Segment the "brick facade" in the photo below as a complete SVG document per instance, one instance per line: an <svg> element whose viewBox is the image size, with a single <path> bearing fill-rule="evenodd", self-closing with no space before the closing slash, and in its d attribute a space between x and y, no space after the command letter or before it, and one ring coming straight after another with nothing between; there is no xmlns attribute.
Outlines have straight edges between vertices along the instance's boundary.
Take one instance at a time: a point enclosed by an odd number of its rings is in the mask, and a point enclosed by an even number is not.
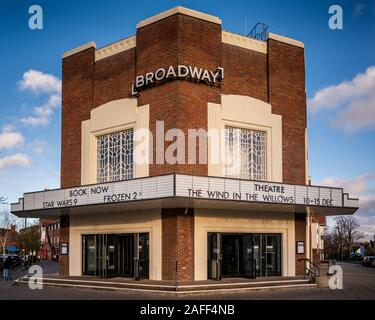
<svg viewBox="0 0 375 320"><path fill-rule="evenodd" d="M268 54L258 52L222 43L222 25L181 14L176 14L136 30L136 47L95 62L95 48L90 48L63 59L62 138L61 187L79 186L81 182L81 122L90 118L91 109L115 99L129 98L131 94L131 86L136 75L142 75L162 67L176 66L180 64L191 65L213 70L221 66L225 68L225 77L222 86L211 86L182 80L172 81L141 91L138 101L138 106L149 104L150 108L150 128L155 138L156 121L163 120L165 125L165 132L172 128L180 128L186 135L188 129L207 129L207 102L220 103L220 94L247 95L271 103L273 113L282 115L283 133L283 179L285 183L305 184L305 144L306 110L304 49L270 39L268 43ZM193 232L194 213L190 211L186 216L177 209L162 212L163 249L163 279L174 279L177 255L179 273L178 278L182 280L193 280L194 259ZM194 175L208 175L208 168L206 164L191 165L187 164L150 164L149 174L153 176L171 173L180 173ZM164 145L164 150L154 140L153 151L153 158L155 162L157 152L164 152L171 142ZM305 220L301 219L296 224L296 229L302 237L302 225ZM69 236L62 229L61 242ZM64 257L63 270L67 270L67 264ZM186 145L185 159L187 163L188 154ZM178 235L175 240L176 227ZM192 252L186 251L187 246Z"/></svg>
<svg viewBox="0 0 375 320"><path fill-rule="evenodd" d="M81 185L81 122L90 118L90 112L93 107L94 89L95 48L90 48L62 60L62 122L61 145L61 188L77 186Z"/></svg>
<svg viewBox="0 0 375 320"><path fill-rule="evenodd" d="M305 253L303 254L297 254L297 250L296 253L296 275L304 275L304 261L300 261L299 259L303 259L306 258L306 251L308 250L306 240L306 215L304 214L295 214L295 241L303 241L305 244Z"/></svg>
<svg viewBox="0 0 375 320"><path fill-rule="evenodd" d="M283 149L283 181L287 183L306 185L305 142L305 130L307 125L305 83L305 74L304 49L270 39L268 41L268 72L269 94L269 102L272 106L272 113L282 115Z"/></svg>
<svg viewBox="0 0 375 320"><path fill-rule="evenodd" d="M162 210L162 276L163 280L175 280L176 278L179 280L190 280L194 279L194 250L190 250L190 248L194 248L194 213L193 209L168 209Z"/></svg>
<svg viewBox="0 0 375 320"><path fill-rule="evenodd" d="M69 216L61 216L60 219L60 244L63 243L69 243L69 234L70 236L69 230L70 224L70 220ZM68 276L69 274L69 255L60 255L60 274L63 275ZM70 250L70 248L67 249Z"/></svg>

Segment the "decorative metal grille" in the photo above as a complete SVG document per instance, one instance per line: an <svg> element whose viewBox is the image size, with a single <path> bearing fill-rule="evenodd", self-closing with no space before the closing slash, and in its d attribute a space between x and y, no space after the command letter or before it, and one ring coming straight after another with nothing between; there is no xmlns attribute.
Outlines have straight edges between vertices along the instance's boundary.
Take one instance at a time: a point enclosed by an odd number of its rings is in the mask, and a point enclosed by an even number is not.
<svg viewBox="0 0 375 320"><path fill-rule="evenodd" d="M229 127L225 128L225 154L226 158L225 173L226 176L244 179L259 180L267 180L266 167L266 150L267 136L266 132Z"/></svg>
<svg viewBox="0 0 375 320"><path fill-rule="evenodd" d="M133 160L133 129L130 129L123 131L100 136L97 139L97 179L98 183L117 181L124 180L128 180L133 178L133 167L134 169Z"/></svg>

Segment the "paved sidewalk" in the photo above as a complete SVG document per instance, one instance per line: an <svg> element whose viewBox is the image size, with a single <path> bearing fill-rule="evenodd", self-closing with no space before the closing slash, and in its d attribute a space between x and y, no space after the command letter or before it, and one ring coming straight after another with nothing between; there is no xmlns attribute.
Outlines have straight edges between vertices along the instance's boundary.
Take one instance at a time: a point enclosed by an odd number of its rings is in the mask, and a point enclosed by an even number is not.
<svg viewBox="0 0 375 320"><path fill-rule="evenodd" d="M344 290L337 290L310 288L306 289L294 289L272 290L242 293L220 294L204 294L180 297L180 299L191 299L200 300L204 299L221 300L312 300L375 300L375 268L367 268L357 264L343 264L344 280ZM119 300L150 299L176 299L176 297L164 294L141 292L121 292L84 289L68 288L46 287L42 290L31 290L26 286L11 286L9 283L4 286L0 285L0 299L30 299L37 300L41 299L56 300L72 299L79 300L91 299L100 300ZM47 272L54 272L56 267L49 264L45 266Z"/></svg>

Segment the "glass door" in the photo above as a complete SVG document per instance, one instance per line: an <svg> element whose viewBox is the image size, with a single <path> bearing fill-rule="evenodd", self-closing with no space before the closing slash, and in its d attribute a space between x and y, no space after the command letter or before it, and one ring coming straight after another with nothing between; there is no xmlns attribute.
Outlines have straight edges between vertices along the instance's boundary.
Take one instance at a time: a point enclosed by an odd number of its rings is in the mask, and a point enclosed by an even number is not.
<svg viewBox="0 0 375 320"><path fill-rule="evenodd" d="M222 275L221 274L221 263L222 259L221 248L221 234L219 233L209 233L208 236L208 279L214 279L218 281L221 280Z"/></svg>
<svg viewBox="0 0 375 320"><path fill-rule="evenodd" d="M134 276L134 260L133 262L134 256L134 235L130 234L132 235L121 235L119 239L120 244L119 247L119 252L120 268L119 272L122 276L126 277L131 278Z"/></svg>
<svg viewBox="0 0 375 320"><path fill-rule="evenodd" d="M281 235L277 234L271 235L273 234L265 234L264 237L265 249L266 261L266 265L265 276L281 276Z"/></svg>
<svg viewBox="0 0 375 320"><path fill-rule="evenodd" d="M245 235L242 237L243 253L243 265L242 272L241 272L243 277L248 278L254 279L256 276L256 269L254 255L254 239L253 235Z"/></svg>
<svg viewBox="0 0 375 320"><path fill-rule="evenodd" d="M142 279L148 279L149 277L149 234L147 233L146 233L139 234L138 250L139 252L139 278Z"/></svg>
<svg viewBox="0 0 375 320"><path fill-rule="evenodd" d="M96 236L97 248L97 269L96 276L103 278L107 278L108 276L108 257L107 250L108 236L106 235L98 235Z"/></svg>
<svg viewBox="0 0 375 320"><path fill-rule="evenodd" d="M120 273L120 258L119 260L120 247L119 236L115 235L108 235L107 238L107 278L114 277L118 276Z"/></svg>
<svg viewBox="0 0 375 320"><path fill-rule="evenodd" d="M241 236L237 235L224 234L222 237L222 277L237 277L241 276L241 270L240 272L242 254L240 254L240 240Z"/></svg>
<svg viewBox="0 0 375 320"><path fill-rule="evenodd" d="M83 275L88 275L95 276L97 271L97 255L96 236L94 235L86 235L88 236L83 236L82 240L83 258L82 256Z"/></svg>
<svg viewBox="0 0 375 320"><path fill-rule="evenodd" d="M273 276L281 276L281 234L231 234L209 233L208 236L208 279L212 279L221 280L222 277L240 277L251 278Z"/></svg>

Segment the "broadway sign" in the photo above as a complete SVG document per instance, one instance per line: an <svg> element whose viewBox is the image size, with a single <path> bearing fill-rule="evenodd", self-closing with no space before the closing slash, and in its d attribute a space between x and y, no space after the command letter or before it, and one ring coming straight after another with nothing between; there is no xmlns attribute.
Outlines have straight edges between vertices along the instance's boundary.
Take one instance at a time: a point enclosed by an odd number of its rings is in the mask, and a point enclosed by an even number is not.
<svg viewBox="0 0 375 320"><path fill-rule="evenodd" d="M183 65L179 65L176 67L170 66L167 68L159 68L154 72L150 72L143 75L137 76L133 85L132 86L132 95L137 96L141 90L163 83L167 81L178 80L190 80L208 84L213 85L218 85L224 78L224 68L219 67L214 71L209 70L201 68Z"/></svg>

